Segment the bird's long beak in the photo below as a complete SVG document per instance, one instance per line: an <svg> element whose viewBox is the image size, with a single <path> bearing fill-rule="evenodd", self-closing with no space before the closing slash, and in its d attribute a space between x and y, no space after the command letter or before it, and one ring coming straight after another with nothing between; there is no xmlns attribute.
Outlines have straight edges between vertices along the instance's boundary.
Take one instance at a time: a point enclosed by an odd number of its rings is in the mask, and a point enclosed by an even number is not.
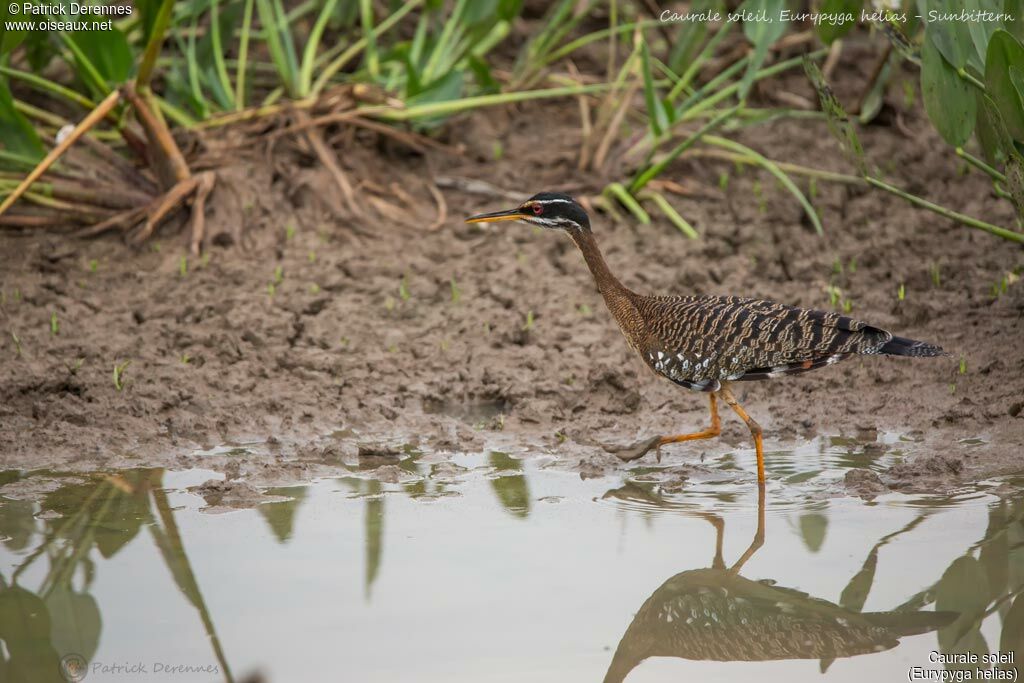
<svg viewBox="0 0 1024 683"><path fill-rule="evenodd" d="M524 213L518 208L482 214L472 216L465 219L465 223L478 223L517 220L524 218L528 215Z"/></svg>

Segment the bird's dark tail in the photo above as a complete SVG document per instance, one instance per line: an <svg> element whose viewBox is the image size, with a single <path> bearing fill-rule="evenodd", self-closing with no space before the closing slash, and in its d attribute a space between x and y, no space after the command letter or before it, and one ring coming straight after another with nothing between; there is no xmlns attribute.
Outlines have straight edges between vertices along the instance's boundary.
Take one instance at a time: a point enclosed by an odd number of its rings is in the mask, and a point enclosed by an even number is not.
<svg viewBox="0 0 1024 683"><path fill-rule="evenodd" d="M903 337L893 336L892 339L878 349L877 353L900 356L925 357L931 357L945 355L947 354L942 348L932 344Z"/></svg>

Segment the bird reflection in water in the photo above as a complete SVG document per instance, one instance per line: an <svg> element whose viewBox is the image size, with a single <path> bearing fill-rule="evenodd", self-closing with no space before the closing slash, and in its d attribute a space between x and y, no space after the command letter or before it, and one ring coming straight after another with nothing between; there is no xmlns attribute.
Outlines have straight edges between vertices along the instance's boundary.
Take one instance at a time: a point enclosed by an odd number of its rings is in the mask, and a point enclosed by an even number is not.
<svg viewBox="0 0 1024 683"><path fill-rule="evenodd" d="M692 660L727 661L758 661L792 659L820 659L823 673L834 659L888 650L899 644L899 638L934 631L956 620L953 612L917 611L862 612L766 581L756 581L741 577L740 570L765 542L765 493L763 487L759 492L757 530L749 546L734 564L727 566L723 558L724 519L711 513L693 513L711 522L716 530L715 554L711 567L680 572L663 583L642 605L620 641L604 679L605 683L623 682L632 670L649 657L674 657ZM649 499L649 494L633 485L607 493L605 497Z"/></svg>

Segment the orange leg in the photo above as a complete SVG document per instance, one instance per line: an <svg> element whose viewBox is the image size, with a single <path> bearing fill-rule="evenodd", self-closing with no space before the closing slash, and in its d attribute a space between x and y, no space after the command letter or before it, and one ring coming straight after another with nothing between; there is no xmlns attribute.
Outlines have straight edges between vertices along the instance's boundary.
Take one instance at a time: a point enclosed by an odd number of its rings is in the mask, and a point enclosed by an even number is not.
<svg viewBox="0 0 1024 683"><path fill-rule="evenodd" d="M728 404L747 425L752 435L756 449L758 482L760 486L764 486L765 482L763 446L762 429L758 423L750 417L740 405L727 387L723 386L719 392L724 401Z"/></svg>
<svg viewBox="0 0 1024 683"><path fill-rule="evenodd" d="M717 407L716 393L709 393L711 426L698 432L668 436L656 437L616 454L621 460L628 461L640 458L653 448L657 449L657 458L660 463L660 449L663 445L672 443L717 437L721 432L721 423Z"/></svg>

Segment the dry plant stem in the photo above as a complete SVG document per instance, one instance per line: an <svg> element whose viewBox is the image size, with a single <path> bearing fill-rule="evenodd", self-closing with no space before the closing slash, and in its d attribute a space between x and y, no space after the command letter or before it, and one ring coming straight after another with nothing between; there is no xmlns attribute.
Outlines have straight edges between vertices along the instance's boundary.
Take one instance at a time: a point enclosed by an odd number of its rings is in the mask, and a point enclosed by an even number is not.
<svg viewBox="0 0 1024 683"><path fill-rule="evenodd" d="M71 133L44 158L0 205L0 216L4 212L64 154L80 137L94 126L108 114L120 100L120 94L115 91L109 95L73 129Z"/></svg>
<svg viewBox="0 0 1024 683"><path fill-rule="evenodd" d="M0 216L0 226L19 228L32 228L53 227L64 225L65 221L60 216L51 216L29 215L13 213Z"/></svg>
<svg viewBox="0 0 1024 683"><path fill-rule="evenodd" d="M593 165L594 170L601 170L605 163L607 155L629 107L631 101L639 86L639 82L634 82L627 90L608 125L604 135L595 154Z"/></svg>
<svg viewBox="0 0 1024 683"><path fill-rule="evenodd" d="M117 228L128 229L139 221L149 212L150 208L156 206L158 200L155 200L151 203L122 212L106 220L86 228L80 230L74 233L74 237L92 237Z"/></svg>
<svg viewBox="0 0 1024 683"><path fill-rule="evenodd" d="M843 44L843 40L835 40L832 44L822 68L822 71L826 81L831 81L833 72L838 64L841 56Z"/></svg>
<svg viewBox="0 0 1024 683"><path fill-rule="evenodd" d="M163 120L159 118L156 112L136 90L130 82L121 89L124 96L133 106L137 118L145 131L149 144L147 148L148 159L159 179L162 188L167 189L179 184L191 176L186 162Z"/></svg>
<svg viewBox="0 0 1024 683"><path fill-rule="evenodd" d="M356 201L353 189L344 171L338 162L337 157L324 141L320 130L316 128L309 128L306 132L306 137L314 153L320 160L331 174L339 188L350 212L358 216L363 215ZM295 111L300 126L310 120L308 112L304 110Z"/></svg>
<svg viewBox="0 0 1024 683"><path fill-rule="evenodd" d="M158 189L154 183L136 168L127 160L115 152L108 146L88 135L82 138L83 144L98 157L104 161L109 167L113 169L136 189L141 189L148 193L155 193Z"/></svg>
<svg viewBox="0 0 1024 683"><path fill-rule="evenodd" d="M196 177L190 177L181 181L162 196L155 208L148 217L145 224L132 239L133 244L139 245L150 236L158 225L170 212L181 204L191 194L196 191L199 183Z"/></svg>
<svg viewBox="0 0 1024 683"><path fill-rule="evenodd" d="M447 219L447 205L442 193L438 189L434 183L428 181L426 184L428 190L431 194L437 205L437 216L435 220L427 230L434 231L443 226Z"/></svg>
<svg viewBox="0 0 1024 683"><path fill-rule="evenodd" d="M199 256L205 232L205 201L215 186L216 176L213 171L206 171L196 175L198 183L192 209L192 228L190 252L193 256Z"/></svg>

